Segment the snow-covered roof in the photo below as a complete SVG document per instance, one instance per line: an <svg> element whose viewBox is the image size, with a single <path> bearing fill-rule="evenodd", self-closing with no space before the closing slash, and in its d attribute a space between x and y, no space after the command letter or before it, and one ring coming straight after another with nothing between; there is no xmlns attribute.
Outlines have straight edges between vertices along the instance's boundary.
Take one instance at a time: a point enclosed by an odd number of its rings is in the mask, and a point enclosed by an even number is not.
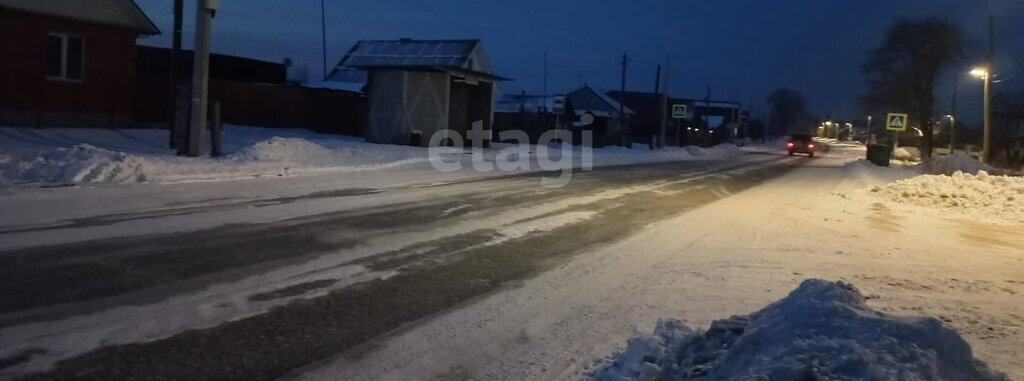
<svg viewBox="0 0 1024 381"><path fill-rule="evenodd" d="M740 104L736 102L732 102L714 101L706 102L702 100L692 100L694 106L704 107L725 108L740 108Z"/></svg>
<svg viewBox="0 0 1024 381"><path fill-rule="evenodd" d="M604 92L598 91L594 91L598 96L602 98L603 101L607 103L615 110L620 110L620 102L610 97ZM621 110L622 108L624 114L628 115L635 114L633 110L628 107L621 105Z"/></svg>
<svg viewBox="0 0 1024 381"><path fill-rule="evenodd" d="M582 111L586 111L592 113L596 116L615 115L619 113L620 107L625 115L635 115L634 111L628 107L626 107L603 93L588 86L584 86L567 94L567 100L578 114Z"/></svg>
<svg viewBox="0 0 1024 381"><path fill-rule="evenodd" d="M307 82L300 85L309 88L317 88L337 90L341 90L359 93L363 93L363 88L366 84L362 82L325 81L318 81L314 82Z"/></svg>
<svg viewBox="0 0 1024 381"><path fill-rule="evenodd" d="M539 95L505 94L495 103L495 112L519 112L521 107L528 111L535 112L542 107L550 111L554 109L554 95Z"/></svg>
<svg viewBox="0 0 1024 381"><path fill-rule="evenodd" d="M337 64L328 77L330 81L347 80L341 77L354 70L361 71L376 69L441 70L457 75L471 76L495 80L508 80L493 74L489 60L483 50L481 41L474 39L452 40L416 40L403 38L398 40L368 40L358 41Z"/></svg>
<svg viewBox="0 0 1024 381"><path fill-rule="evenodd" d="M9 8L32 13L129 28L137 31L141 34L151 35L161 33L158 29L133 0L0 0L0 8Z"/></svg>
<svg viewBox="0 0 1024 381"><path fill-rule="evenodd" d="M344 67L433 67L464 68L467 61L481 40L423 40L401 39L399 40L377 40L359 41L352 47L338 65Z"/></svg>

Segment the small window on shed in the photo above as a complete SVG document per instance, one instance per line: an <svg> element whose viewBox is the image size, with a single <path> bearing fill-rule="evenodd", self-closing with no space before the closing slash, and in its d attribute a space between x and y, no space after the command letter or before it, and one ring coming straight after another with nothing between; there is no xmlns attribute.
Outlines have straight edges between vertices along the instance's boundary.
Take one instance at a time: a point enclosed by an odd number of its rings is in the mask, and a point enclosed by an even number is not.
<svg viewBox="0 0 1024 381"><path fill-rule="evenodd" d="M61 34L51 34L46 36L46 46L45 69L47 78L62 80L81 81L84 76L84 42L81 37Z"/></svg>

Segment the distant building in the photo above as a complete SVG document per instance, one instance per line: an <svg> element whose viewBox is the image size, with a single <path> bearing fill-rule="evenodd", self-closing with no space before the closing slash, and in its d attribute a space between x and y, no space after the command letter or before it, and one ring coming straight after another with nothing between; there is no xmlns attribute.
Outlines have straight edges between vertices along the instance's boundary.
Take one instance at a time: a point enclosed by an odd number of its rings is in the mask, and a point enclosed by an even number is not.
<svg viewBox="0 0 1024 381"><path fill-rule="evenodd" d="M531 143L537 143L543 132L556 128L556 122L566 122L557 117L555 111L556 95L540 95L520 93L521 94L504 94L496 103L495 108L493 129L495 133L495 140L501 140L499 134L503 131L515 130L525 132Z"/></svg>
<svg viewBox="0 0 1024 381"><path fill-rule="evenodd" d="M729 140L734 137L742 137L742 126L746 116L739 102L713 100L678 98L667 98L665 107L666 127L666 145L711 144ZM655 93L627 91L623 94L618 91L609 91L604 94L613 99L622 99L623 103L636 112L633 122L633 138L637 141L649 141L651 136L660 135L661 95ZM672 118L672 105L684 105L686 112L682 118Z"/></svg>
<svg viewBox="0 0 1024 381"><path fill-rule="evenodd" d="M0 124L10 125L65 126L117 126L129 122L133 114L136 73L136 37L160 34L158 29L132 0L0 0L0 85Z"/></svg>
<svg viewBox="0 0 1024 381"><path fill-rule="evenodd" d="M423 40L402 39L378 41L359 41L349 50L329 76L328 80L350 80L359 76L361 71L366 73L365 90L368 102L367 140L375 143L426 145L433 134L440 131L455 131L465 137L473 122L482 122L484 130L490 130L493 118L495 83L506 79L494 74L480 40Z"/></svg>
<svg viewBox="0 0 1024 381"><path fill-rule="evenodd" d="M577 119L584 114L588 113L594 116L594 122L588 126L574 126L574 134L578 134L578 130L589 130L593 132L594 146L598 147L610 145L622 145L626 139L632 139L625 135L628 130L623 127L632 123L635 112L630 107L622 105L622 125L620 125L620 103L603 93L588 86L567 93L566 98L566 108L571 111Z"/></svg>

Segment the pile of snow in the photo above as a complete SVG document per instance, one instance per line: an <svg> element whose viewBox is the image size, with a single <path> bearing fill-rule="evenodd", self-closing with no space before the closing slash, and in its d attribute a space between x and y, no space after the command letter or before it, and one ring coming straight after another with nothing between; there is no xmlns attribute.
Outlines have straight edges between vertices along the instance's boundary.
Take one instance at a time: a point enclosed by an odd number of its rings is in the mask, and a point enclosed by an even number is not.
<svg viewBox="0 0 1024 381"><path fill-rule="evenodd" d="M24 152L0 158L0 177L5 178L4 183L30 183L69 184L96 183L119 184L145 182L205 180L261 176L278 176L335 170L359 170L395 166L428 160L426 150L422 148L345 142L336 143L331 149L305 139L274 137L240 149L235 153L219 158L188 158L167 154L133 154L96 147L88 144L78 144L71 147Z"/></svg>
<svg viewBox="0 0 1024 381"><path fill-rule="evenodd" d="M989 218L999 218L1011 222L1024 224L1024 177L993 176L981 169L976 176L958 171L949 176L943 175L923 175L887 184L874 186L869 191L876 197L888 201L940 209L946 212L950 211L961 214L983 216Z"/></svg>
<svg viewBox="0 0 1024 381"><path fill-rule="evenodd" d="M970 156L962 154L954 154L954 155L934 157L923 163L923 171L925 174L940 175L951 175L958 171L973 174L978 174L981 170L990 173L999 173L998 169L992 167L982 163Z"/></svg>
<svg viewBox="0 0 1024 381"><path fill-rule="evenodd" d="M847 283L808 279L785 298L753 314L715 321L707 332L695 332L678 320L659 320L653 335L631 339L624 351L608 359L590 376L595 380L944 380L1008 380L1007 376L989 369L986 364L974 358L969 344L954 331L933 318L896 317L872 310L858 290Z"/></svg>
<svg viewBox="0 0 1024 381"><path fill-rule="evenodd" d="M328 168L333 167L358 168L367 168L398 165L410 162L426 161L427 150L419 147L360 143L345 144L329 148L302 138L290 138L274 137L244 148L235 153L225 157L226 161L242 163L253 162L264 162L286 164L293 164L299 167Z"/></svg>
<svg viewBox="0 0 1024 381"><path fill-rule="evenodd" d="M907 148L901 147L897 147L892 154L893 159L898 160L909 161L915 159L915 157Z"/></svg>

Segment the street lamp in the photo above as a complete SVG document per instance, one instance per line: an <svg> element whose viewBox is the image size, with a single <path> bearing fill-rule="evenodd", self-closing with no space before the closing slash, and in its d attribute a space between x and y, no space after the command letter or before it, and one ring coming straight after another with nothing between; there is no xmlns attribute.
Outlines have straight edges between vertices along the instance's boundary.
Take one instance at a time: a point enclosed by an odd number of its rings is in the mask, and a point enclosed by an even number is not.
<svg viewBox="0 0 1024 381"><path fill-rule="evenodd" d="M976 77L982 78L984 82L983 113L983 139L981 161L984 163L988 161L990 150L991 126L991 91L992 75L987 67L978 67L970 71L970 74Z"/></svg>
<svg viewBox="0 0 1024 381"><path fill-rule="evenodd" d="M955 136L956 120L955 115L949 114L945 116L950 120L950 127L949 131L950 137L949 150L949 154L952 155L955 153L954 142Z"/></svg>

